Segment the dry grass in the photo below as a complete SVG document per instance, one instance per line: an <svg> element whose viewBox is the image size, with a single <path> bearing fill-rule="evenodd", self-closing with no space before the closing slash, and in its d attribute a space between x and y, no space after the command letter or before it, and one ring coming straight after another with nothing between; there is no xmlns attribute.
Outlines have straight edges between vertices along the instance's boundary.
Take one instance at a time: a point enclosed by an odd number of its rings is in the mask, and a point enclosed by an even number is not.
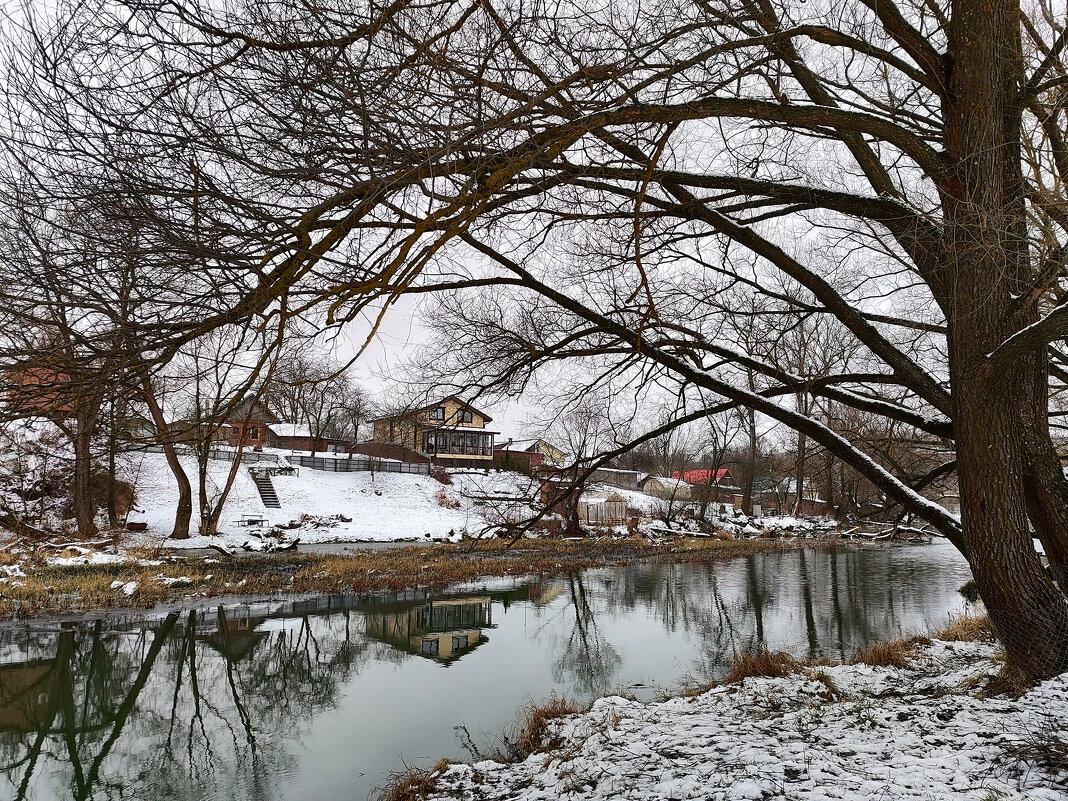
<svg viewBox="0 0 1068 801"><path fill-rule="evenodd" d="M852 664L864 664L875 667L890 667L906 669L911 668L911 660L917 658L922 641L918 638L908 640L899 638L891 641L877 643L855 654L852 660Z"/></svg>
<svg viewBox="0 0 1068 801"><path fill-rule="evenodd" d="M1060 737L1058 727L1052 718L1046 718L1041 721L1037 727L1024 733L1024 737L1004 746L1005 754L1010 761L1015 763L1018 771L1022 772L1030 768L1037 768L1052 776L1068 774L1068 743Z"/></svg>
<svg viewBox="0 0 1068 801"><path fill-rule="evenodd" d="M785 652L770 652L765 649L754 654L743 653L736 658L723 681L724 684L738 683L749 677L769 677L773 678L787 676L802 668L802 664Z"/></svg>
<svg viewBox="0 0 1068 801"><path fill-rule="evenodd" d="M437 779L449 766L449 760L443 759L431 768L423 770L408 766L403 770L393 774L389 777L385 786L373 789L369 796L370 801L422 801L430 796L436 786Z"/></svg>
<svg viewBox="0 0 1068 801"><path fill-rule="evenodd" d="M461 502L457 499L450 497L444 488L438 490L435 496L435 500L440 507L452 509L459 509L461 506Z"/></svg>
<svg viewBox="0 0 1068 801"><path fill-rule="evenodd" d="M825 689L819 693L822 700L829 702L834 702L840 700L846 696L844 694L829 674L822 670L809 670L806 674L810 679L823 685Z"/></svg>
<svg viewBox="0 0 1068 801"><path fill-rule="evenodd" d="M511 546L504 540L479 541L478 546L441 544L324 555L295 553L243 556L210 563L199 557L170 556L163 565L114 564L70 567L26 565L27 578L0 585L0 619L23 618L123 607L144 607L189 596L262 595L281 591L296 593L394 592L415 587L439 588L489 575L549 574L636 562L701 562L783 548L782 544L756 540L719 541L702 537L655 544L639 539L522 540ZM131 597L110 588L113 581L138 581L138 587ZM189 577L193 584L167 588L157 577ZM138 552L139 558L162 558L154 551Z"/></svg>
<svg viewBox="0 0 1068 801"><path fill-rule="evenodd" d="M584 708L572 700L552 694L548 700L540 703L530 702L520 711L512 731L504 735L503 740L508 750L508 758L519 762L531 754L551 750L559 746L559 738L552 733L551 721L583 712Z"/></svg>
<svg viewBox="0 0 1068 801"><path fill-rule="evenodd" d="M949 625L933 635L935 639L957 642L994 641L995 637L988 615L977 616L965 614L951 616Z"/></svg>

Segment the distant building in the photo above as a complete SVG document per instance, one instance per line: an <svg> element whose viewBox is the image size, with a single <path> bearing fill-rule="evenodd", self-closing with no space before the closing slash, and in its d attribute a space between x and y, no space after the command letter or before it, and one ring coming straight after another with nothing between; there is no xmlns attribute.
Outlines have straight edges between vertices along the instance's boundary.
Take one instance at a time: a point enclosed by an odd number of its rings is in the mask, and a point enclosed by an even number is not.
<svg viewBox="0 0 1068 801"><path fill-rule="evenodd" d="M373 441L377 443L397 445L426 457L443 466L489 467L493 464L495 432L485 428L492 418L455 396L450 396L442 400L420 408L378 418L373 421Z"/></svg>
<svg viewBox="0 0 1068 801"><path fill-rule="evenodd" d="M497 444L494 448L494 462L499 465L503 462L511 460L529 469L543 465L551 467L562 467L566 462L566 456L565 452L543 439L534 438L532 439L510 439L503 443Z"/></svg>
<svg viewBox="0 0 1068 801"><path fill-rule="evenodd" d="M624 525L627 521L627 504L625 499L617 493L611 493L604 497L593 495L584 496L578 503L577 509L579 520L587 525Z"/></svg>
<svg viewBox="0 0 1068 801"><path fill-rule="evenodd" d="M695 469L683 471L673 471L673 478L682 480L692 485L709 485L713 484L724 485L734 485L734 480L729 468L722 467L714 470L710 469Z"/></svg>
<svg viewBox="0 0 1068 801"><path fill-rule="evenodd" d="M596 468L587 481L610 485L622 489L637 491L639 487L639 481L640 475L638 471L607 468Z"/></svg>
<svg viewBox="0 0 1068 801"><path fill-rule="evenodd" d="M348 452L350 443L346 440L321 436L313 436L308 425L283 422L267 424L268 434L268 445L272 447L297 451L308 451L312 453Z"/></svg>
<svg viewBox="0 0 1068 801"><path fill-rule="evenodd" d="M221 419L214 422L221 424L215 439L233 447L243 446L247 448L259 449L269 444L270 436L269 425L282 422L264 403L251 397L236 404L230 412Z"/></svg>
<svg viewBox="0 0 1068 801"><path fill-rule="evenodd" d="M651 475L644 478L640 483L641 490L647 495L666 500L687 501L692 498L693 487L683 479Z"/></svg>
<svg viewBox="0 0 1068 801"><path fill-rule="evenodd" d="M78 388L68 373L51 368L38 366L10 368L4 371L4 404L8 410L21 415L43 416L55 420L70 417L76 408Z"/></svg>

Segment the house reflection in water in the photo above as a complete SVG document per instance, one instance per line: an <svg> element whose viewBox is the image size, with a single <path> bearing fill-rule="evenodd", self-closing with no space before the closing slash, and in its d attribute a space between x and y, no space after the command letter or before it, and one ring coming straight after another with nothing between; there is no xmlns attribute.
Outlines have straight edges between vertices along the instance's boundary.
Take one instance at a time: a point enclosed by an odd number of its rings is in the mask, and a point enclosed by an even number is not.
<svg viewBox="0 0 1068 801"><path fill-rule="evenodd" d="M30 662L0 665L0 732L10 731L21 733L35 731L54 717L55 707L53 700L55 660L41 660Z"/></svg>
<svg viewBox="0 0 1068 801"><path fill-rule="evenodd" d="M418 605L389 606L368 610L365 615L367 636L389 644L403 651L427 657L447 665L488 640L482 629L492 628L491 600L488 595L468 597L430 600Z"/></svg>
<svg viewBox="0 0 1068 801"><path fill-rule="evenodd" d="M252 615L239 609L229 614L220 606L217 610L215 631L198 630L197 638L205 642L232 663L238 662L250 655L260 643L266 640L270 634L264 631L257 631L257 627L267 619L267 615Z"/></svg>

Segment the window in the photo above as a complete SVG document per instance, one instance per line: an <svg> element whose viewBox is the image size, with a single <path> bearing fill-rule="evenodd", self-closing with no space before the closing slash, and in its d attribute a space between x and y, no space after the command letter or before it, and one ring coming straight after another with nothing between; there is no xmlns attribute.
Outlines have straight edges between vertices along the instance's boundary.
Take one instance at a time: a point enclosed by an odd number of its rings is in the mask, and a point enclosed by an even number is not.
<svg viewBox="0 0 1068 801"><path fill-rule="evenodd" d="M442 421L445 419L445 409L442 405L430 410L429 417L431 420Z"/></svg>
<svg viewBox="0 0 1068 801"><path fill-rule="evenodd" d="M469 410L461 410L459 414L459 419L460 423L473 423L473 413Z"/></svg>
<svg viewBox="0 0 1068 801"><path fill-rule="evenodd" d="M259 438L259 431L258 427L250 427L248 430L248 439L255 440Z"/></svg>
<svg viewBox="0 0 1068 801"><path fill-rule="evenodd" d="M437 638L424 638L421 642L421 652L424 654L428 654L435 655L439 653L439 642Z"/></svg>
<svg viewBox="0 0 1068 801"><path fill-rule="evenodd" d="M466 635L461 636L453 636L452 641L452 651L455 652L462 650L468 646L468 639Z"/></svg>

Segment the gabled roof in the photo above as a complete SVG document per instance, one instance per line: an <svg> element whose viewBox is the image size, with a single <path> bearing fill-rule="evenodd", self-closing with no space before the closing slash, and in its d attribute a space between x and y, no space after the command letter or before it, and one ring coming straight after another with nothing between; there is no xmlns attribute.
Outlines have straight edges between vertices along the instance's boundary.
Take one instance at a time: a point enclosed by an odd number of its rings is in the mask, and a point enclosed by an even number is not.
<svg viewBox="0 0 1068 801"><path fill-rule="evenodd" d="M531 438L517 439L513 438L508 441L496 444L495 448L501 450L507 449L515 451L532 452L537 448L541 446L545 446L563 454L564 450L542 438Z"/></svg>
<svg viewBox="0 0 1068 801"><path fill-rule="evenodd" d="M713 483L718 484L725 478L734 479L728 467L723 467L715 470L713 475L712 469L696 469L680 472L675 470L672 478L681 479L691 484L702 485Z"/></svg>
<svg viewBox="0 0 1068 801"><path fill-rule="evenodd" d="M243 422L254 422L276 423L280 422L279 418L261 401L255 398L246 398L235 405L226 417L226 421Z"/></svg>
<svg viewBox="0 0 1068 801"><path fill-rule="evenodd" d="M409 417L413 415L428 411L441 405L447 401L452 400L456 402L461 406L483 418L484 423L492 422L492 418L480 410L455 395L450 395L439 400L420 407L390 415L384 415L380 417L373 418L372 422L379 420L388 420Z"/></svg>
<svg viewBox="0 0 1068 801"><path fill-rule="evenodd" d="M290 437L311 438L311 433L308 425L284 422L282 423L274 423L268 424L268 428L276 435L280 437Z"/></svg>

